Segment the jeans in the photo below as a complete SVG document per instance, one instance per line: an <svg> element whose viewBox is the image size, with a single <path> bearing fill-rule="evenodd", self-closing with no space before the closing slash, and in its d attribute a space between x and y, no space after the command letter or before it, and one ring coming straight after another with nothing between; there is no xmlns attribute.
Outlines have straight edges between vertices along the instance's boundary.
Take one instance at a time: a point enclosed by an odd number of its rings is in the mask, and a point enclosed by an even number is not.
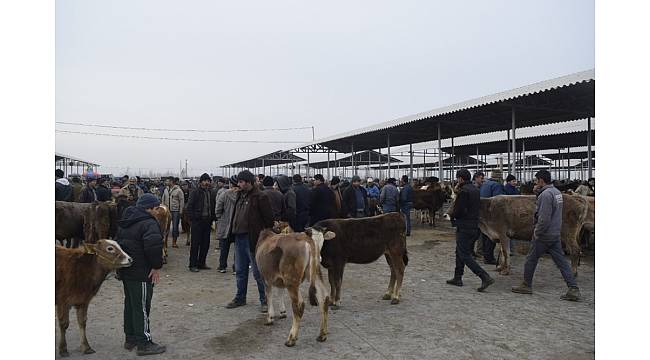
<svg viewBox="0 0 650 360"><path fill-rule="evenodd" d="M236 277L237 293L234 300L244 302L246 301L249 272L249 265L251 265L253 273L258 288L260 303L266 304L265 286L255 260L254 254L251 253L248 233L243 234L235 234L235 259Z"/></svg>
<svg viewBox="0 0 650 360"><path fill-rule="evenodd" d="M230 239L226 238L224 239L218 239L219 241L220 252L219 259L219 269L226 269L227 267L227 261L231 244Z"/></svg>
<svg viewBox="0 0 650 360"><path fill-rule="evenodd" d="M410 235L411 233L411 221L410 216L411 212L412 204L408 203L400 207L400 209L401 213L405 215L406 219L406 235Z"/></svg>
<svg viewBox="0 0 650 360"><path fill-rule="evenodd" d="M178 211L173 211L171 212L172 218L172 235L173 239L177 239L179 236L179 232L180 212Z"/></svg>
<svg viewBox="0 0 650 360"><path fill-rule="evenodd" d="M496 245L497 244L484 234L480 234L482 240L483 248L482 246L483 253L483 257L485 262L492 262L496 261L494 255L494 250Z"/></svg>
<svg viewBox="0 0 650 360"><path fill-rule="evenodd" d="M530 250L526 258L524 269L524 280L529 287L532 287L533 276L540 257L547 252L550 254L557 267L558 267L565 281L569 287L577 287L577 283L573 275L571 267L564 255L561 245L561 240L558 239L553 241L544 241L534 240L532 241Z"/></svg>
<svg viewBox="0 0 650 360"><path fill-rule="evenodd" d="M189 268L196 267L205 266L210 243L211 224L211 220L193 220L191 226L191 242Z"/></svg>
<svg viewBox="0 0 650 360"><path fill-rule="evenodd" d="M480 277L481 277L487 274L473 258L471 254L474 244L480 235L480 230L477 228L471 228L457 227L456 238L456 263L454 277L461 278L464 273L464 267L466 266L475 274Z"/></svg>

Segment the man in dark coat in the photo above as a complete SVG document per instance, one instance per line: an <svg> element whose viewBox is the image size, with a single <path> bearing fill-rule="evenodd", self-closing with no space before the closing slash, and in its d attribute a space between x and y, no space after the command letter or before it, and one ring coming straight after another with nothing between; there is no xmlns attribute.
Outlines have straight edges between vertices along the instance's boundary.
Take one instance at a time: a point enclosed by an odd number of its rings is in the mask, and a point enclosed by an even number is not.
<svg viewBox="0 0 650 360"><path fill-rule="evenodd" d="M413 190L410 183L407 175L402 175L401 181L402 189L399 194L399 202L400 212L405 215L406 223L406 236L411 236L411 220L410 216L413 205L412 192Z"/></svg>
<svg viewBox="0 0 650 360"><path fill-rule="evenodd" d="M264 283L255 260L255 251L260 232L264 229L272 228L274 224L273 211L268 195L257 187L255 183L255 176L247 169L238 174L238 183L239 189L232 219L230 230L235 240L235 259L237 292L235 297L226 307L230 309L245 305L250 264L258 289L262 312L268 311Z"/></svg>
<svg viewBox="0 0 650 360"><path fill-rule="evenodd" d="M282 193L274 188L274 179L270 176L265 176L262 181L264 193L269 197L273 211L274 221L280 221L281 219L283 203L283 198Z"/></svg>
<svg viewBox="0 0 650 360"><path fill-rule="evenodd" d="M118 222L117 241L122 248L133 260L132 266L118 270L118 275L123 283L125 298L124 315L125 349L130 350L137 346L137 355L143 355L157 354L165 352L166 348L153 342L150 331L150 323L149 319L154 285L159 282L161 270L163 264L162 237L160 226L152 214L152 209L160 204L159 200L152 194L145 194L138 199L136 206L132 206L126 209L121 220Z"/></svg>
<svg viewBox="0 0 650 360"><path fill-rule="evenodd" d="M333 191L326 185L322 174L316 174L314 177L314 186L311 191L310 210L309 214L310 218L309 223L312 226L321 220L334 218L336 217L335 198Z"/></svg>
<svg viewBox="0 0 650 360"><path fill-rule="evenodd" d="M215 200L210 190L212 181L209 174L205 173L200 176L199 186L190 193L187 205L187 212L191 221L191 243L189 265L190 272L197 272L201 269L206 270L212 269L206 265L206 260L210 244L210 237L212 221L216 220L215 211Z"/></svg>
<svg viewBox="0 0 650 360"><path fill-rule="evenodd" d="M71 185L69 181L64 176L64 172L60 169L55 169L55 201L66 201L70 202L73 201L73 190Z"/></svg>
<svg viewBox="0 0 650 360"><path fill-rule="evenodd" d="M470 175L469 171L465 169L460 169L456 175L460 189L455 201L454 208L451 215L452 223L457 227L456 236L456 265L453 279L447 280L447 284L458 286L463 286L462 279L465 266L469 267L472 272L482 280L482 284L477 290L482 292L495 281L478 265L471 255L471 251L480 234L479 226L480 194L478 188L470 182Z"/></svg>
<svg viewBox="0 0 650 360"><path fill-rule="evenodd" d="M356 175L351 178L351 186L346 188L342 195L342 210L346 217L354 218L358 218L367 216L368 200L366 189L361 186L361 180L359 176Z"/></svg>
<svg viewBox="0 0 650 360"><path fill-rule="evenodd" d="M291 187L291 180L287 176L283 175L279 175L276 180L276 183L278 188L282 194L282 207L281 216L280 220L288 222L292 229L295 229L296 223L296 195L294 191Z"/></svg>
<svg viewBox="0 0 650 360"><path fill-rule="evenodd" d="M95 189L97 183L96 179L92 176L87 176L87 183L80 193L78 202L83 203L90 203L98 201L97 195Z"/></svg>
<svg viewBox="0 0 650 360"><path fill-rule="evenodd" d="M292 189L295 193L296 199L296 217L295 228L292 224L292 228L297 232L302 232L309 221L311 195L310 191L304 183L303 184L302 178L298 173L293 176L293 182Z"/></svg>
<svg viewBox="0 0 650 360"><path fill-rule="evenodd" d="M97 196L97 200L100 201L111 201L112 199L112 194L111 190L107 187L105 185L105 179L100 177L97 181L97 186L95 190Z"/></svg>
<svg viewBox="0 0 650 360"><path fill-rule="evenodd" d="M511 174L509 174L506 179L506 183L503 190L505 195L520 195L520 191L517 189L516 184L517 182L516 177Z"/></svg>

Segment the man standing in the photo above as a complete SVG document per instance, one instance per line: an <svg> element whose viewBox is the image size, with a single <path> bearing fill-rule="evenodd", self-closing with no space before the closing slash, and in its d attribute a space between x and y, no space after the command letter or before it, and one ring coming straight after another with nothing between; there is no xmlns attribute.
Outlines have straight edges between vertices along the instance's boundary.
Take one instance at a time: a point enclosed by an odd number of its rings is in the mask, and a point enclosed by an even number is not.
<svg viewBox="0 0 650 360"><path fill-rule="evenodd" d="M334 195L334 209L335 213L334 217L346 217L346 211L345 211L342 198L343 198L342 193L342 184L340 178L337 176L333 176L330 181L329 186L332 191Z"/></svg>
<svg viewBox="0 0 650 360"><path fill-rule="evenodd" d="M255 185L255 177L248 169L238 173L238 185L240 189L237 193L234 216L231 225L231 231L235 239L235 259L237 292L235 297L226 307L230 309L245 305L250 264L258 289L262 312L268 311L265 290L265 286L255 260L255 250L260 232L264 229L274 227L273 212L270 201L266 193L259 190Z"/></svg>
<svg viewBox="0 0 650 360"><path fill-rule="evenodd" d="M86 186L82 190L79 196L79 203L90 203L98 201L97 195L95 189L97 182L94 176L89 175L86 180L87 182Z"/></svg>
<svg viewBox="0 0 650 360"><path fill-rule="evenodd" d="M288 222L292 229L295 229L296 223L296 216L297 212L296 205L296 195L294 191L291 187L291 180L287 176L283 175L279 175L276 180L277 187L282 194L282 204L281 221L285 221Z"/></svg>
<svg viewBox="0 0 650 360"><path fill-rule="evenodd" d="M143 190L137 186L137 181L135 177L130 177L128 182L120 191L119 195L122 195L126 197L128 202L135 203L138 199L138 198L144 194Z"/></svg>
<svg viewBox="0 0 650 360"><path fill-rule="evenodd" d="M173 239L172 248L178 248L177 241L179 234L179 225L182 214L185 207L185 198L183 192L178 184L178 178L171 178L171 177L165 180L166 186L163 192L162 203L170 210L172 217L172 235Z"/></svg>
<svg viewBox="0 0 650 360"><path fill-rule="evenodd" d="M380 203L382 207L383 213L395 212L399 211L398 210L399 193L395 185L396 179L392 178L388 178L386 182L380 193Z"/></svg>
<svg viewBox="0 0 650 360"><path fill-rule="evenodd" d="M376 216L378 211L377 206L379 205L380 191L379 187L374 182L374 178L368 178L367 181L368 204L369 208L369 216Z"/></svg>
<svg viewBox="0 0 650 360"><path fill-rule="evenodd" d="M511 174L509 174L506 179L506 183L504 187L504 194L507 195L520 195L520 191L518 190L516 186L517 182L516 177Z"/></svg>
<svg viewBox="0 0 650 360"><path fill-rule="evenodd" d="M167 347L156 344L152 341L149 318L154 285L159 283L163 263L162 236L159 225L152 213L152 209L160 204L159 200L152 194L146 194L139 198L135 206L131 206L125 210L123 217L118 223L117 241L124 251L130 255L133 260L132 266L118 270L118 275L123 283L125 297L124 312L124 331L126 338L124 349L131 350L137 346L137 356L164 353Z"/></svg>
<svg viewBox="0 0 650 360"><path fill-rule="evenodd" d="M314 177L314 186L311 191L311 196L309 214L310 218L309 223L312 226L319 221L336 217L335 200L334 192L326 185L322 174L316 174Z"/></svg>
<svg viewBox="0 0 650 360"><path fill-rule="evenodd" d="M358 218L365 217L368 204L366 189L360 186L361 184L360 176L354 175L351 180L351 185L344 191L342 199L342 205L344 216L352 218Z"/></svg>
<svg viewBox="0 0 650 360"><path fill-rule="evenodd" d="M72 179L72 183L73 201L75 202L79 202L79 198L81 191L83 187L80 178L77 176L73 176Z"/></svg>
<svg viewBox="0 0 650 360"><path fill-rule="evenodd" d="M503 195L503 186L496 180L492 178L483 181L484 178L482 173L480 173L481 182L480 189L480 197L485 198L490 198L499 195ZM494 256L494 251L496 243L484 234L481 234L482 244L484 263L486 264L493 265L497 264L496 260Z"/></svg>
<svg viewBox="0 0 650 360"><path fill-rule="evenodd" d="M406 236L411 236L411 222L410 215L412 207L413 207L412 192L413 191L411 186L407 175L403 175L400 182L401 183L402 189L399 194L399 198L400 212L405 215L406 221Z"/></svg>
<svg viewBox="0 0 650 360"><path fill-rule="evenodd" d="M230 180L230 189L221 188L224 191L220 191L217 196L215 214L217 221L217 228L216 237L219 242L219 247L220 253L218 271L221 273L225 273L227 268L227 262L231 241L231 221L233 216L239 188L238 187L237 178L234 174Z"/></svg>
<svg viewBox="0 0 650 360"><path fill-rule="evenodd" d="M73 190L68 179L64 178L64 172L60 169L55 169L55 201L66 201L71 202L73 199Z"/></svg>
<svg viewBox="0 0 650 360"><path fill-rule="evenodd" d="M470 182L470 173L467 169L462 169L457 172L456 176L460 189L455 202L454 208L451 215L452 223L457 227L456 236L456 263L454 276L451 280L447 280L447 284L458 286L463 286L462 279L465 266L469 267L472 272L482 280L482 284L477 290L482 292L495 281L480 267L472 257L471 252L475 242L478 238L480 233L478 224L479 222L480 198L479 190Z"/></svg>
<svg viewBox="0 0 650 360"><path fill-rule="evenodd" d="M562 300L578 301L582 298L570 266L564 255L560 238L562 223L563 197L559 190L552 185L550 172L546 170L540 170L535 174L537 199L534 220L533 240L524 266L524 280L520 286L511 288L513 293L532 294L532 283L534 274L539 258L544 254L548 252L559 269L569 289L565 295L561 296Z"/></svg>
<svg viewBox="0 0 650 360"><path fill-rule="evenodd" d="M112 199L112 193L110 189L105 185L106 181L106 179L100 177L97 181L97 186L95 190L97 196L97 200L102 202L107 201L111 201Z"/></svg>
<svg viewBox="0 0 650 360"><path fill-rule="evenodd" d="M296 217L295 228L292 224L292 228L297 232L302 232L309 221L310 205L311 196L310 191L304 183L303 184L302 177L298 174L293 174L293 183L292 188L295 193L296 197Z"/></svg>
<svg viewBox="0 0 650 360"><path fill-rule="evenodd" d="M282 193L273 187L274 181L271 176L265 176L262 181L264 194L265 193L268 197L272 205L274 221L280 221L282 212L282 204L283 200Z"/></svg>
<svg viewBox="0 0 650 360"><path fill-rule="evenodd" d="M198 187L191 192L188 201L187 211L191 221L191 243L189 265L190 272L198 272L199 269L206 270L212 269L206 265L206 260L209 248L210 242L211 223L215 218L214 212L215 208L215 199L212 197L210 189L211 185L211 178L207 173L203 173L200 178Z"/></svg>

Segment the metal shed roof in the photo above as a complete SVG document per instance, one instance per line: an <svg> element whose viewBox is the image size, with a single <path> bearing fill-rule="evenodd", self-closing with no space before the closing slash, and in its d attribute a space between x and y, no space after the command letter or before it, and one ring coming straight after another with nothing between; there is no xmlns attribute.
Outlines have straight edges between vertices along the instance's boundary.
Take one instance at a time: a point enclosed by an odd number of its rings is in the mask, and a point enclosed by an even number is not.
<svg viewBox="0 0 650 360"><path fill-rule="evenodd" d="M543 154L540 156L553 160L561 159L566 160L567 158L572 159L587 159L588 155L587 151L580 151L567 153L565 149L564 152L563 150L560 155L557 152L553 153ZM595 159L595 152L593 149L591 153L593 159L594 157Z"/></svg>
<svg viewBox="0 0 650 360"><path fill-rule="evenodd" d="M375 164L383 164L388 162L388 156L375 151L363 151L354 154L354 166L363 166ZM337 167L346 166L352 166L352 155L335 160L330 158L329 165L330 167L339 166ZM318 162L309 163L309 167L317 169L328 168L328 161L320 161ZM391 163L399 163L403 161L393 157L389 158Z"/></svg>
<svg viewBox="0 0 650 360"><path fill-rule="evenodd" d="M227 167L234 167L251 168L274 165L278 165L295 162L305 161L305 159L292 154L287 151L278 150L274 152L255 158L221 166L222 168Z"/></svg>
<svg viewBox="0 0 650 360"><path fill-rule="evenodd" d="M515 109L517 127L527 127L567 121L595 116L595 70L593 69L544 81L483 97L404 117L322 139L303 145L297 148L321 145L331 149L346 153L352 152L352 144L357 151L387 147L387 134L390 134L390 145L395 146L422 142L437 139L437 127L440 123L442 137L447 138L507 130L512 126L512 109Z"/></svg>
<svg viewBox="0 0 650 360"><path fill-rule="evenodd" d="M61 161L62 160L66 160L77 163L82 164L84 164L96 166L100 166L101 165L88 161L82 160L78 158L67 155L61 153L55 152L55 162Z"/></svg>

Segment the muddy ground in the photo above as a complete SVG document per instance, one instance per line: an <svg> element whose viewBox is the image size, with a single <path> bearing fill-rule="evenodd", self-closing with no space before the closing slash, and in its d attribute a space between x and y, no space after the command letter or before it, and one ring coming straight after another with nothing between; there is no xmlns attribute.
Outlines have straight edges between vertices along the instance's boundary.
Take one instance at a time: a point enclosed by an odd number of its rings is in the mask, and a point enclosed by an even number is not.
<svg viewBox="0 0 650 360"><path fill-rule="evenodd" d="M169 263L164 267L163 281L154 289L151 319L153 340L167 346L167 353L149 358L172 359L498 359L593 359L595 351L594 257L583 258L577 278L585 301L577 303L563 301L558 298L567 290L558 270L548 256L540 260L535 279L535 294L531 296L512 294L510 288L521 281L524 257L519 254L512 257L512 273L508 276L498 275L493 266L484 266L497 281L484 293L476 292L481 281L466 269L465 286L460 288L444 284L454 273L454 233L448 222L440 222L436 228L414 225L413 236L408 238L409 264L406 270L401 304L393 305L381 300L389 279L389 269L383 257L371 265L348 264L344 275L342 303L340 310L330 311L328 340L323 343L317 342L319 316L317 308L308 305L306 286L301 289L307 305L297 344L293 349L283 346L291 325L291 318L276 321L274 327L264 326L264 315L260 313L256 287L251 273L247 306L233 309L223 307L235 294L235 278L230 272L223 274L217 272L218 253L213 240L208 261L213 270L190 273L187 268L189 249L182 241L181 249L170 249ZM71 359L136 359L136 354L123 349L123 292L121 283L111 277L103 285L89 308L88 338L96 354L82 355L78 350L79 334L73 309L67 336Z"/></svg>

